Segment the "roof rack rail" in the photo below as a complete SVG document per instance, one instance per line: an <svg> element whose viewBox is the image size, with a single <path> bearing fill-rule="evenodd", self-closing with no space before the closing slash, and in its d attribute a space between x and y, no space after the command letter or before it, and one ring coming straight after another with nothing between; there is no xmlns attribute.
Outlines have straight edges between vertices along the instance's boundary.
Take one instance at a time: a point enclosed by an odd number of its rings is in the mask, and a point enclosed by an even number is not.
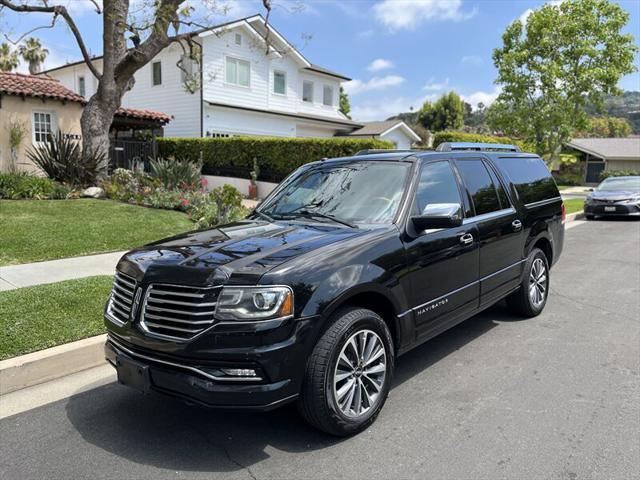
<svg viewBox="0 0 640 480"><path fill-rule="evenodd" d="M459 151L502 151L519 152L522 150L516 145L509 144L491 143L458 142L442 142L435 150L440 152Z"/></svg>
<svg viewBox="0 0 640 480"><path fill-rule="evenodd" d="M387 153L410 153L414 152L414 150L408 149L366 149L358 151L355 155L357 156L362 155L378 154Z"/></svg>

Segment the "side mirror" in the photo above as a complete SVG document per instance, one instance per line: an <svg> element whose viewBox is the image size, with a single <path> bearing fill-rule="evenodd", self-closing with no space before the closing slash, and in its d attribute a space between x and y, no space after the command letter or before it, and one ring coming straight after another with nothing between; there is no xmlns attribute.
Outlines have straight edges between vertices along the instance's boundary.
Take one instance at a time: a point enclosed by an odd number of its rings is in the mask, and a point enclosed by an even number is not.
<svg viewBox="0 0 640 480"><path fill-rule="evenodd" d="M443 204L428 204L421 215L411 217L411 220L417 232L421 232L428 229L452 228L462 225L462 208L460 204L441 203Z"/></svg>

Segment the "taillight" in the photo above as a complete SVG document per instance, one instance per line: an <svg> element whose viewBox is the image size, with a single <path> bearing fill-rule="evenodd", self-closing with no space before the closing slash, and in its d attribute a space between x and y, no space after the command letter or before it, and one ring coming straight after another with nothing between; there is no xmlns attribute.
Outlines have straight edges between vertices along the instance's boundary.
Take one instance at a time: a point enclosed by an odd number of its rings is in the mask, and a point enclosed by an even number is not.
<svg viewBox="0 0 640 480"><path fill-rule="evenodd" d="M561 212L561 220L562 224L564 224L566 219L566 208L564 203L562 203Z"/></svg>

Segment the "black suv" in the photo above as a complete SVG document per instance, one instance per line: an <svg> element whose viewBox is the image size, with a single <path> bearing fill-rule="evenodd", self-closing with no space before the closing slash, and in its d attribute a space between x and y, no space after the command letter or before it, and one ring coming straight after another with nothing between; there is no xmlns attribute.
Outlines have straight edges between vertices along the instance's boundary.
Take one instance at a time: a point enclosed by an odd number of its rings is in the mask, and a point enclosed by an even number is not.
<svg viewBox="0 0 640 480"><path fill-rule="evenodd" d="M105 310L108 333L105 356L116 367L119 381L143 392L152 390L211 407L267 409L297 400L302 415L315 426L334 435L350 435L372 424L388 396L396 357L504 298L516 314L532 317L543 311L549 291L549 270L561 253L564 234L564 208L557 187L541 158L510 146L479 144L442 144L436 152L364 152L353 157L318 161L302 166L281 183L245 221L166 239L126 253L118 264L113 289Z"/></svg>

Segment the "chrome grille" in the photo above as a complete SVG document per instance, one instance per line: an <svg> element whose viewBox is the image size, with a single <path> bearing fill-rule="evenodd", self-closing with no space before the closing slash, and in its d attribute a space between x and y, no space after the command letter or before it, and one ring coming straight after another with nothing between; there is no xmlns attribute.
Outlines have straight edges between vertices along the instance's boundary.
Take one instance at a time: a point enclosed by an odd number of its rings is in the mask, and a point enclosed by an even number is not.
<svg viewBox="0 0 640 480"><path fill-rule="evenodd" d="M214 315L216 303L220 287L210 287L206 288L163 284L153 284L148 287L143 304L140 325L143 330L153 336L182 340L189 340L210 327L214 322Z"/></svg>
<svg viewBox="0 0 640 480"><path fill-rule="evenodd" d="M126 323L129 319L134 302L134 298L136 287L136 283L134 279L118 272L115 273L112 290L107 312L110 317L121 324Z"/></svg>

